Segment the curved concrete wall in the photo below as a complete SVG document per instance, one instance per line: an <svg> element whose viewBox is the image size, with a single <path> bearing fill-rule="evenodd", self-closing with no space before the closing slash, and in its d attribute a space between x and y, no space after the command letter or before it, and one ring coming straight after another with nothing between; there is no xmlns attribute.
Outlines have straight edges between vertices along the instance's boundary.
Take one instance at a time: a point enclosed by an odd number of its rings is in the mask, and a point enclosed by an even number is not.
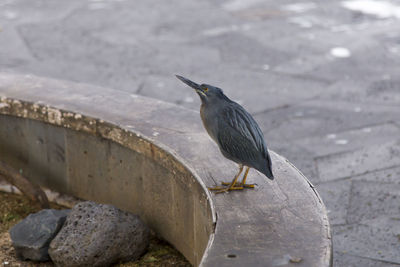
<svg viewBox="0 0 400 267"><path fill-rule="evenodd" d="M285 159L272 152L273 166L276 179L271 182L255 171L250 172L249 180L258 184L257 189L211 196L206 187L233 176L237 169L233 163L223 158L202 127L197 113L166 103L114 90L35 77L0 73L0 157L43 185L55 190L82 198L113 204L122 209L140 214L149 225L176 247L195 265L212 266L284 266L288 265L305 266L329 266L331 259L331 245L329 225L324 205L313 187L301 173Z"/></svg>
<svg viewBox="0 0 400 267"><path fill-rule="evenodd" d="M90 133L52 125L39 120L35 120L10 116L0 116L0 124L8 127L0 127L0 151L4 152L0 158L22 171L28 177L48 188L84 199L92 200L103 203L111 203L122 209L140 215L151 228L175 245L191 262L198 263L208 243L208 237L213 231L213 223L211 207L203 188L189 170L173 157L155 145L142 138L132 134L128 134L122 130L118 133L120 143L111 140L104 135L102 131L110 132L118 128L102 123L96 122L96 132ZM22 106L31 112L29 103L20 102ZM128 148L122 144L134 144ZM76 123L71 119L71 127ZM67 113L61 111L62 117Z"/></svg>

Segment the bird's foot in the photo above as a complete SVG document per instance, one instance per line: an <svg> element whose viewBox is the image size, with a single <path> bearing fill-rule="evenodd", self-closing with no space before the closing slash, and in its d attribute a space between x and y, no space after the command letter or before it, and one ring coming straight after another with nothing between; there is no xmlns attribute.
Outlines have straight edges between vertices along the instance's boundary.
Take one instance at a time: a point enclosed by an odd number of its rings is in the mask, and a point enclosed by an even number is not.
<svg viewBox="0 0 400 267"><path fill-rule="evenodd" d="M209 190L214 191L218 190L222 190L228 187L219 186L215 186L217 187L208 187Z"/></svg>
<svg viewBox="0 0 400 267"><path fill-rule="evenodd" d="M224 190L229 188L230 186L235 187L237 187L235 186L239 184L237 183L232 186L232 182L222 182L221 185L223 186L208 187L209 190L213 191ZM227 189L226 191L228 191Z"/></svg>
<svg viewBox="0 0 400 267"><path fill-rule="evenodd" d="M245 188L255 188L255 185L257 184L248 184L236 183L237 186ZM225 182L221 182L222 185L230 185L230 183Z"/></svg>
<svg viewBox="0 0 400 267"><path fill-rule="evenodd" d="M232 183L225 182L221 182L222 186L210 187L207 188L212 191L217 191L214 193L222 193L227 192L233 190L242 190L246 188L253 188L256 186L253 184L249 184L235 183L233 186Z"/></svg>
<svg viewBox="0 0 400 267"><path fill-rule="evenodd" d="M217 186L215 187L209 187L208 189L212 191L217 191L214 193L218 194L219 193L223 193L233 190L242 190L245 188L241 186L227 187Z"/></svg>

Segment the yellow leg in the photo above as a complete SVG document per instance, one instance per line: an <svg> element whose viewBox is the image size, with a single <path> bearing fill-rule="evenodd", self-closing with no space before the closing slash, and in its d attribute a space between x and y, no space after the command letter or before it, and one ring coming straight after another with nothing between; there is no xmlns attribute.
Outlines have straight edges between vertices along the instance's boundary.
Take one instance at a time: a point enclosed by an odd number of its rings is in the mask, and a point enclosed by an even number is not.
<svg viewBox="0 0 400 267"><path fill-rule="evenodd" d="M256 186L253 184L245 184L247 178L248 172L249 174L250 167L247 167L246 171L245 171L242 181L243 182L236 184L240 187L249 188L253 188ZM229 183L221 183L224 185L229 185Z"/></svg>
<svg viewBox="0 0 400 267"><path fill-rule="evenodd" d="M247 178L247 176L249 172L250 168L248 166L245 172L242 180L242 184L245 184L245 182Z"/></svg>
<svg viewBox="0 0 400 267"><path fill-rule="evenodd" d="M245 184L247 178L248 172L249 174L250 167L247 167L247 170L246 170L244 175L242 181L241 185L245 187L254 188L254 184Z"/></svg>
<svg viewBox="0 0 400 267"><path fill-rule="evenodd" d="M229 183L224 183L222 184L227 184L230 186L226 187L213 187L208 189L211 190L216 190L218 191L214 193L219 193L226 192L230 190L240 190L244 188L240 186L239 187L235 187L237 181L239 177L243 170L244 166L242 165L240 165L239 171L238 173L232 181L232 182L228 184Z"/></svg>

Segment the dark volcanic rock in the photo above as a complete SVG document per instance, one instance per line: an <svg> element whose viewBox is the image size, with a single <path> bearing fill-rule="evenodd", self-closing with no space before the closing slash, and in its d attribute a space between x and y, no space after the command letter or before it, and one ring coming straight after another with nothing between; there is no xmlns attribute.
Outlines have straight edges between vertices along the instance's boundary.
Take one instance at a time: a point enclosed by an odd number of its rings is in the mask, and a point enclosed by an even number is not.
<svg viewBox="0 0 400 267"><path fill-rule="evenodd" d="M62 210L46 209L30 215L9 230L13 246L19 258L25 260L27 259L35 261L46 261L50 259L48 253L48 248L51 241L56 235L61 228L70 210Z"/></svg>
<svg viewBox="0 0 400 267"><path fill-rule="evenodd" d="M149 243L149 230L138 216L122 211L111 205L99 204L90 201L77 204L72 210L59 234L54 238L50 245L49 252L51 258L58 266L107 266L119 261L123 262L138 259L146 249Z"/></svg>

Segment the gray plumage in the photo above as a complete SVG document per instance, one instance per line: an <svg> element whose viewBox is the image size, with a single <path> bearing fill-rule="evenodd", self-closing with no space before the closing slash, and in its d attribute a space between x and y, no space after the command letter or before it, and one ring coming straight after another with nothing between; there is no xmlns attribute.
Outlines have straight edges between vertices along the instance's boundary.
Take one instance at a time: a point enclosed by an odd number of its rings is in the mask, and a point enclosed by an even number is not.
<svg viewBox="0 0 400 267"><path fill-rule="evenodd" d="M247 166L256 169L264 174L272 180L274 178L271 167L271 161L264 138L263 133L254 119L242 106L228 98L221 89L207 84L203 84L199 85L181 76L176 77L196 90L202 102L200 112L203 124L211 138L217 143L223 155L227 158L241 165Z"/></svg>

